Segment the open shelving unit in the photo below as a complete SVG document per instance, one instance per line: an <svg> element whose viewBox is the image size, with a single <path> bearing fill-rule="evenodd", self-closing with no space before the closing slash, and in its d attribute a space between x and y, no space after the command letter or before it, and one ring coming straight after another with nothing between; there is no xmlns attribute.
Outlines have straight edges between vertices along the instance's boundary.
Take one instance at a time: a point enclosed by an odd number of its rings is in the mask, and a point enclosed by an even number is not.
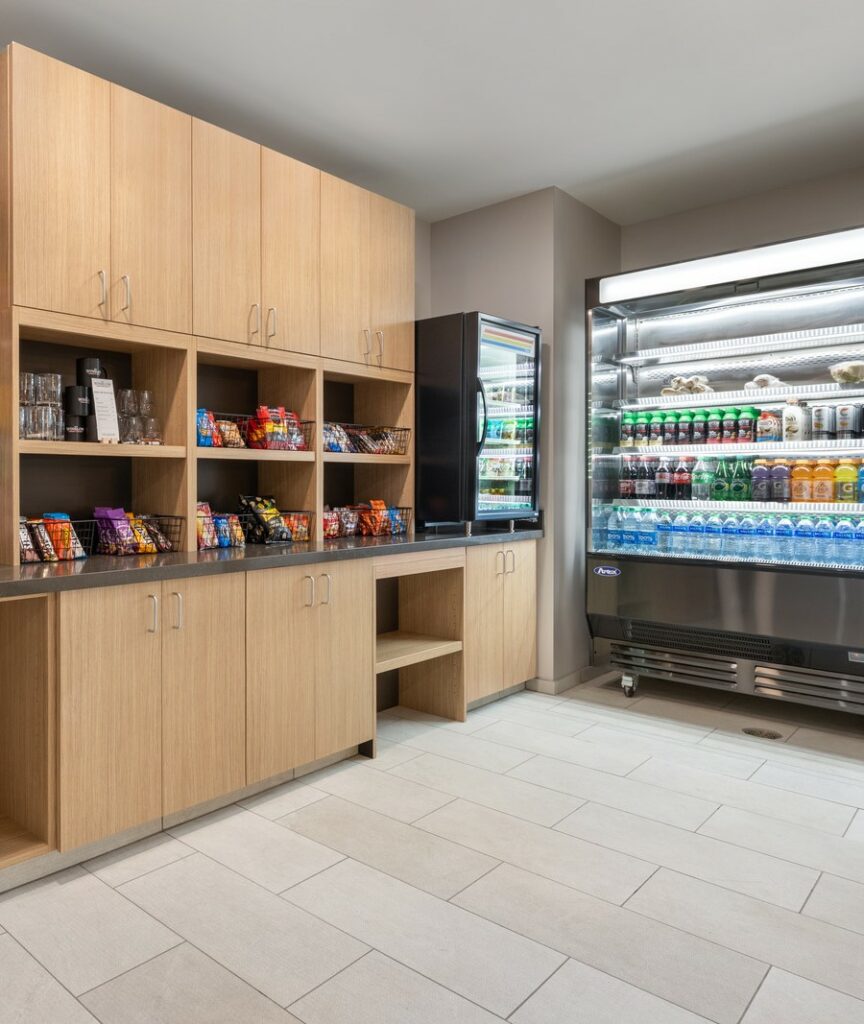
<svg viewBox="0 0 864 1024"><path fill-rule="evenodd" d="M376 674L399 669L447 655L461 652L463 645L461 640L448 640L438 637L406 632L401 630L395 630L390 632L378 634L376 645L376 661L375 666Z"/></svg>

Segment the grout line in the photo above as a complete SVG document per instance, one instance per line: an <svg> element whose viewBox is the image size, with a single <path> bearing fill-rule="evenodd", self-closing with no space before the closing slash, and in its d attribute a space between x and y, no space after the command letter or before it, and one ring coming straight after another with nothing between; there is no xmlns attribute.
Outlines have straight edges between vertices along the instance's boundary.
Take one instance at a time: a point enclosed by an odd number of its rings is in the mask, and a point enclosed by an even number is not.
<svg viewBox="0 0 864 1024"><path fill-rule="evenodd" d="M21 941L7 928L4 934L8 935L11 940L24 951L25 955L29 957L36 963L59 985L74 999L78 1002L78 996L56 975Z"/></svg>
<svg viewBox="0 0 864 1024"><path fill-rule="evenodd" d="M555 975L569 962L569 958L566 954L562 954L566 958L551 973L529 992L529 993L508 1015L506 1020L510 1021L517 1012L543 987L554 978Z"/></svg>
<svg viewBox="0 0 864 1024"><path fill-rule="evenodd" d="M774 964L769 964L763 976L750 999L738 1019L738 1024L743 1024L744 1020L750 1009L755 999L772 969L774 968Z"/></svg>
<svg viewBox="0 0 864 1024"><path fill-rule="evenodd" d="M354 966L374 952L378 951L373 947L365 943L368 947L366 951L330 976L322 981L316 984L306 992L281 1008L289 1010L298 1003L322 987L328 984L340 975Z"/></svg>
<svg viewBox="0 0 864 1024"><path fill-rule="evenodd" d="M497 868L501 866L504 862L495 858L488 858L495 860L495 863L476 878L471 881L450 896L444 901L450 903L454 900L466 890L485 877Z"/></svg>
<svg viewBox="0 0 864 1024"><path fill-rule="evenodd" d="M858 815L858 809L856 809L851 818L848 824L841 835L841 838L847 838L850 830L855 822ZM846 804L841 806L847 806Z"/></svg>
<svg viewBox="0 0 864 1024"><path fill-rule="evenodd" d="M822 879L825 873L824 871L819 871L813 884L799 911L802 915L817 886Z"/></svg>
<svg viewBox="0 0 864 1024"><path fill-rule="evenodd" d="M637 887L627 898L624 902L618 905L623 909L630 909L627 905L636 895L657 873L661 869L662 865L657 865L648 877L643 880Z"/></svg>
<svg viewBox="0 0 864 1024"><path fill-rule="evenodd" d="M104 981L81 993L79 999L94 992L103 987L110 984L144 966L153 962L168 953L179 948L186 943L186 940L181 938L179 942L165 950L163 950L141 962L122 971L111 978Z"/></svg>

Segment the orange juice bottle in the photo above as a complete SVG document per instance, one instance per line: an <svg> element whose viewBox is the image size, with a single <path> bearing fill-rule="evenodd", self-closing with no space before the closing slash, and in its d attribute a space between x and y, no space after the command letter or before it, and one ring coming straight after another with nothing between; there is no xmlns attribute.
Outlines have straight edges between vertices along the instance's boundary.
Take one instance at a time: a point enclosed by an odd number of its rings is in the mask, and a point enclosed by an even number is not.
<svg viewBox="0 0 864 1024"><path fill-rule="evenodd" d="M808 460L795 460L790 476L791 486L791 499L792 503L803 502L811 502L813 498L813 463Z"/></svg>
<svg viewBox="0 0 864 1024"><path fill-rule="evenodd" d="M834 502L834 474L835 464L829 459L818 459L812 474L812 499L817 502Z"/></svg>
<svg viewBox="0 0 864 1024"><path fill-rule="evenodd" d="M857 491L858 469L853 458L841 458L834 471L834 489L836 502L855 502L857 498Z"/></svg>

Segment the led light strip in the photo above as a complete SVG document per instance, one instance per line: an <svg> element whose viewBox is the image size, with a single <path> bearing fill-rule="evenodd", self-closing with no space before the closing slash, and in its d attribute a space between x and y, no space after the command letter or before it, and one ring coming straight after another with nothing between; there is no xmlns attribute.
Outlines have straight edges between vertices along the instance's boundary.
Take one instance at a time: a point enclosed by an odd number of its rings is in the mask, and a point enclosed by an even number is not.
<svg viewBox="0 0 864 1024"><path fill-rule="evenodd" d="M614 499L610 498L595 503L616 507L632 507L681 512L696 511L760 512L782 514L811 514L864 515L864 503L850 503L804 502L794 503L738 501L718 501L685 499L679 500L643 498Z"/></svg>
<svg viewBox="0 0 864 1024"><path fill-rule="evenodd" d="M770 457L779 457L825 453L833 455L847 454L851 456L864 456L864 440L814 440L787 444L765 443L741 444L737 443L721 444L661 445L642 445L627 447L617 447L611 452L596 452L596 456L616 457L629 454L650 456L677 455L710 455L735 457L737 455L752 455Z"/></svg>
<svg viewBox="0 0 864 1024"><path fill-rule="evenodd" d="M613 548L593 548L590 553L604 555L630 555L667 560L696 560L737 564L771 566L785 566L828 569L837 570L864 571L864 565L832 562L798 561L800 560L757 558L746 556L715 554L708 555L697 553L657 552L650 554L640 550L638 544L629 547Z"/></svg>
<svg viewBox="0 0 864 1024"><path fill-rule="evenodd" d="M823 398L828 403L841 403L851 398L864 397L864 385L845 389L839 385L833 384L790 385L767 388L741 389L730 391L722 391L641 397L632 402L621 402L619 407L625 411L655 407L660 408L725 408L728 404L764 406L792 396L807 399Z"/></svg>

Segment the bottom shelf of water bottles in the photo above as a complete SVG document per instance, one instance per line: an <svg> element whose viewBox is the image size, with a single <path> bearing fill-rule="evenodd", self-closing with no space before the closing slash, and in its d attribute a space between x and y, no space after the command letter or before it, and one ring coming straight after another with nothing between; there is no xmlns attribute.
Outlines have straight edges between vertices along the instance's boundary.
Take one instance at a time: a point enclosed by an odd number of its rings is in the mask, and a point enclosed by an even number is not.
<svg viewBox="0 0 864 1024"><path fill-rule="evenodd" d="M607 502L591 502L591 545L593 553L770 565L864 571L864 503L803 503L739 502L696 500L625 499Z"/></svg>

